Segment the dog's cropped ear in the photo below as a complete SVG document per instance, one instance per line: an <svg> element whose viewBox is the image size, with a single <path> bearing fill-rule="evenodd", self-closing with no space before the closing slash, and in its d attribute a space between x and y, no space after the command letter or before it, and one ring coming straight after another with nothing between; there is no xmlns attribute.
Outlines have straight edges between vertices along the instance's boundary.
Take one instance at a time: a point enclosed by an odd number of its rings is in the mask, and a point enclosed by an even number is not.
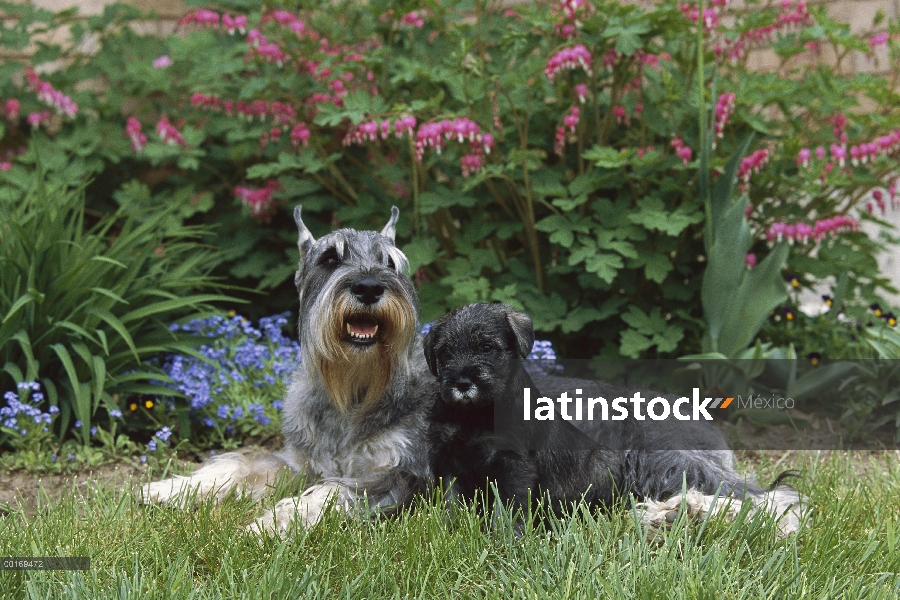
<svg viewBox="0 0 900 600"><path fill-rule="evenodd" d="M396 227L399 217L399 210L396 206L392 206L390 219L381 232L381 235L386 237L395 242Z"/></svg>
<svg viewBox="0 0 900 600"><path fill-rule="evenodd" d="M522 358L526 358L530 353L534 344L534 333L532 321L526 313L513 310L510 310L506 316L512 331L517 351Z"/></svg>
<svg viewBox="0 0 900 600"><path fill-rule="evenodd" d="M299 234L298 239L298 247L300 254L301 264L309 250L315 242L315 240L307 227L306 227L301 218L302 205L297 205L294 210L294 219L298 227Z"/></svg>
<svg viewBox="0 0 900 600"><path fill-rule="evenodd" d="M442 327L441 323L435 322L429 331L424 337L423 342L423 348L427 364L432 374L438 377L439 373L439 366L437 362L436 349L437 341L439 338L439 331Z"/></svg>

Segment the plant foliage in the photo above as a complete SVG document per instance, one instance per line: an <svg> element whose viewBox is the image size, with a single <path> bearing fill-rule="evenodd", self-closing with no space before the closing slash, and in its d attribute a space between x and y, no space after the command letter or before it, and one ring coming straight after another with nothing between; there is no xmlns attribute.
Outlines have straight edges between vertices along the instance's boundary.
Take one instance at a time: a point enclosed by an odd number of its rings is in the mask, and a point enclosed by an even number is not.
<svg viewBox="0 0 900 600"><path fill-rule="evenodd" d="M88 428L99 408L120 411L125 396L166 390L151 381L162 377L159 371L148 366L145 360L164 352L190 352L196 341L169 329L169 324L207 308L207 303L228 298L218 293L195 293L214 286L208 272L216 262L212 251L196 243L204 228L184 226L175 231L168 223L174 210L153 213L127 205L111 215L87 223L83 191L38 184L17 202L0 200L0 358L0 383L6 390L22 382L38 382L45 389L48 403L59 409L59 433L67 432L75 420L86 425L79 429L85 442L89 439Z"/></svg>

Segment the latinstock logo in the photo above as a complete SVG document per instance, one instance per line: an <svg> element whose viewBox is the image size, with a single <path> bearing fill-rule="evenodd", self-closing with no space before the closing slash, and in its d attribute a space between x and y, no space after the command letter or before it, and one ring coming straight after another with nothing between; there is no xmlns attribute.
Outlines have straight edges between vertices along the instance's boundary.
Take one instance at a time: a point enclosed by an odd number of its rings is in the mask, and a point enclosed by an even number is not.
<svg viewBox="0 0 900 600"><path fill-rule="evenodd" d="M532 408L531 388L524 387L523 417L525 421L535 420L542 421L554 420L557 413L565 421L599 420L623 421L630 418L640 421L647 420L662 421L673 418L679 421L715 420L709 410L722 410L728 408L736 398L732 397L701 397L699 388L693 388L691 397L683 396L675 399L659 396L649 399L644 398L639 391L630 397L618 397L609 401L604 397L582 398L582 389L576 389L573 397L564 391L555 401L547 397L536 398Z"/></svg>

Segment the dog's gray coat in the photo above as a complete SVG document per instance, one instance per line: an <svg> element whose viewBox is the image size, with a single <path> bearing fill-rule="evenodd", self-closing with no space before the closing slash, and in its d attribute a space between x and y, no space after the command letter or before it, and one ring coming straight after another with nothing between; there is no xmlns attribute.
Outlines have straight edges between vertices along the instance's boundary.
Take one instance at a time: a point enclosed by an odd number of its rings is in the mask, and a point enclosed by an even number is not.
<svg viewBox="0 0 900 600"><path fill-rule="evenodd" d="M213 458L188 477L176 477L142 486L142 498L153 502L182 504L198 497L249 494L256 498L266 495L276 474L286 467L306 475L313 484L298 497L284 498L249 529L284 532L297 517L307 526L317 523L330 502L346 512L388 510L403 504L430 476L424 437L427 393L423 388L430 380L417 331L418 301L412 282L404 273L406 258L394 243L398 211L394 206L391 219L381 232L338 229L316 241L303 222L299 206L294 214L299 230L300 263L295 279L300 301L299 333L304 360L294 373L285 400L283 415L284 450L276 455L248 456L233 452Z"/></svg>
<svg viewBox="0 0 900 600"><path fill-rule="evenodd" d="M486 480L494 483L502 501L511 501L521 509L530 493L533 500L548 495L555 511L582 499L593 505L607 506L624 494L633 494L652 536L669 522L680 508L682 488L686 485L687 511L694 515L720 511L734 517L744 499L752 502L751 511L763 507L777 518L782 536L797 530L806 501L793 488L773 485L768 491L736 471L734 458L719 430L707 422L639 421L632 418L621 421L567 421L558 415L553 421L523 421L523 388L531 387L532 397L546 396L553 398L580 387L585 396L631 397L634 391L595 381L546 376L531 378L520 361L530 353L534 338L530 317L506 305L479 303L462 307L435 321L424 342L427 363L440 384L434 392L429 431L434 475L452 483L451 493L471 496L478 488L487 493ZM641 389L649 398L660 395Z"/></svg>

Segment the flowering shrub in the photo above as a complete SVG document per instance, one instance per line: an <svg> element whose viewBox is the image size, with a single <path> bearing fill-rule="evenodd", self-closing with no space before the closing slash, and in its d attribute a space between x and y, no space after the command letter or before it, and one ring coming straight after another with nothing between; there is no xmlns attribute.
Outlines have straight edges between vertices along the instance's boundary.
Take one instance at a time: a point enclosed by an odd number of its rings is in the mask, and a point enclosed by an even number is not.
<svg viewBox="0 0 900 600"><path fill-rule="evenodd" d="M29 450L36 451L48 446L56 438L50 430L59 413L59 408L52 404L45 413L41 408L46 398L40 390L40 383L31 381L17 383L17 391L6 391L3 396L7 406L0 407L0 445L7 442L14 450Z"/></svg>
<svg viewBox="0 0 900 600"><path fill-rule="evenodd" d="M31 400L59 410L58 418L52 423L60 440L73 433L85 444L89 443L96 420L122 407L116 405L127 395L160 391L149 383L160 375L145 362L162 352L189 351L195 340L168 330L165 324L208 309L207 302L229 301L228 295L194 293L215 286L208 274L216 259L196 241L204 230L170 223L176 210L161 208L152 215L138 207L126 205L121 210L96 220L86 217L83 194L51 183L37 185L16 202L0 197L0 365L0 385L4 390L21 384L40 385L42 392L32 388ZM22 411L24 399L14 406L9 400L6 408Z"/></svg>
<svg viewBox="0 0 900 600"><path fill-rule="evenodd" d="M230 443L236 444L249 435L264 440L280 432L280 409L290 375L300 362L300 345L286 337L283 330L287 323L287 314L261 318L257 327L253 327L247 319L239 316L217 316L191 321L182 326L172 325L171 329L209 338L209 342L199 347L199 356L172 354L165 359L163 370L171 380L167 385L186 399L185 403L170 397L162 402L164 413L187 412L191 430L179 430L179 436L204 446L221 447ZM155 434L150 451L155 450L157 442L168 443L170 431L164 427ZM172 422L172 416L164 416L159 422Z"/></svg>
<svg viewBox="0 0 900 600"><path fill-rule="evenodd" d="M267 313L294 307L294 255L284 255L296 236L289 209L301 202L314 232L320 235L336 226L379 227L392 203L401 206L400 244L411 259L425 320L472 300L503 300L527 310L564 356L670 356L701 350L709 319L701 299L701 281L712 252L703 239L713 225L698 186L703 178L723 172L736 154L736 194L746 199L750 247L741 253L740 268L780 270L784 259L805 286L847 273L849 294L871 304L890 286L872 258L880 246L860 231L860 221L879 221L896 201L894 154L900 137L899 101L888 76L850 75L817 60L829 52L842 64L857 54L898 67L898 26L876 17L871 32L859 37L820 8L795 0L735 10L729 2L626 4L611 0L568 0L507 8L453 1L400 4L383 0L313 4L292 11L268 2L224 0L186 15L174 36L139 36L128 24L141 16L135 9L118 5L72 29L71 46L43 48L28 66L9 61L0 66L0 97L6 104L0 194L15 197L33 177L33 164L63 164L59 156L74 156L72 164L51 173L70 182L96 176L87 191L91 210L108 211L111 199L180 207L179 219L215 222L229 280L270 290ZM8 5L18 27L0 34L0 45L22 48L29 27L55 26L55 16L28 6ZM751 51L771 48L781 61L774 73L748 70ZM88 35L96 36L100 49L88 57L77 50ZM771 267L765 260L780 243L794 243ZM68 68L48 73L41 65L62 58L71 59ZM49 136L56 143L39 157L34 144Z"/></svg>

